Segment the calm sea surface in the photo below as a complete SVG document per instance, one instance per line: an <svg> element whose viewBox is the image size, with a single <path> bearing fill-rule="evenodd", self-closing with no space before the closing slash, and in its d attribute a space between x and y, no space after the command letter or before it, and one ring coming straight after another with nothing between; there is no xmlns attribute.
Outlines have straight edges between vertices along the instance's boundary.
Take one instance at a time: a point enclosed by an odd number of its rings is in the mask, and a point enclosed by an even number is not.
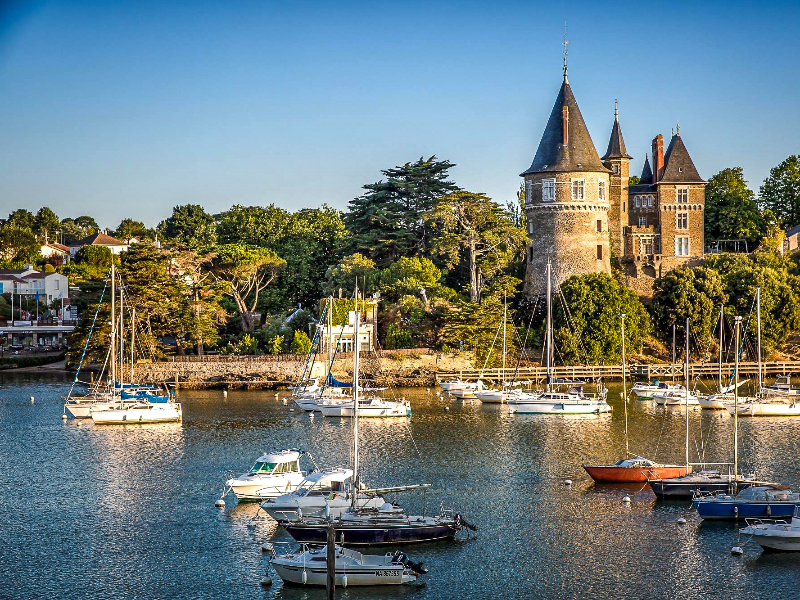
<svg viewBox="0 0 800 600"><path fill-rule="evenodd" d="M96 427L60 419L69 377L56 375L0 374L0 598L323 598L324 590L284 587L277 576L271 589L258 585L269 565L259 546L265 541L291 541L289 536L266 521L249 528L256 505L238 505L230 495L223 511L214 507L227 472L247 470L260 452L298 446L311 452L321 466L336 466L350 462L351 420L313 418L284 405L274 392L231 391L225 400L220 391L179 392L184 411L183 424ZM765 553L744 538L745 556L731 557L730 548L737 543L737 528L731 524L702 524L687 502L656 502L648 488L595 486L581 468L581 461L616 461L624 449L622 403L613 392L614 415L575 418L509 414L505 406L449 402L423 390L399 390L413 401L413 419L362 420L363 481L381 486L419 482L434 483L427 495L428 510L453 507L480 528L475 540L407 547L408 555L429 565L430 573L417 584L396 588L336 589L339 598L519 598L548 597L796 598L800 593L800 556ZM741 457L745 469L799 488L800 419L741 419ZM662 461L682 461L685 411L629 402L631 450ZM693 461L700 451L708 461L729 461L733 420L725 414L695 410L690 413ZM421 506L421 493L394 497L410 508ZM629 507L621 502L626 493L634 499ZM685 526L676 524L682 514L689 520Z"/></svg>

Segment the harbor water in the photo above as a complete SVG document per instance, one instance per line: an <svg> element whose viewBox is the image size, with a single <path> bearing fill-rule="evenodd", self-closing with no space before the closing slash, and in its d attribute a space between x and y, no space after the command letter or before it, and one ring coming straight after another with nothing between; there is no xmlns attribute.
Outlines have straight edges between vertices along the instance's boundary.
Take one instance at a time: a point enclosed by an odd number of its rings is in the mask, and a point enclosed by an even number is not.
<svg viewBox="0 0 800 600"><path fill-rule="evenodd" d="M180 391L183 423L137 426L100 426L61 419L63 400L71 381L67 375L0 373L0 598L324 598L324 590L285 586L269 567L260 545L270 540L281 553L291 538L268 519L252 522L258 505L237 503L229 494L224 509L214 508L227 475L247 470L262 451L299 447L311 453L321 467L350 464L352 421L313 417L282 402L289 394L264 391ZM474 538L403 548L413 560L424 561L431 571L416 584L400 587L336 589L338 598L606 598L797 597L800 586L800 555L763 553L758 546L738 536L734 523L701 523L688 502L657 502L647 486L595 486L581 468L581 462L604 463L622 458L625 446L623 410L617 389L610 394L613 414L594 416L513 415L506 406L452 401L424 389L395 390L412 401L413 418L361 420L362 481L373 486L432 483L427 495L415 492L390 497L410 509L438 512L440 505L456 510L479 528ZM798 488L799 418L740 419L740 460L744 470ZM684 462L685 410L632 400L629 404L630 450L662 462ZM691 460L730 461L734 420L725 412L690 410ZM744 556L731 556L730 547L742 544ZM259 585L267 572L274 581L270 588Z"/></svg>

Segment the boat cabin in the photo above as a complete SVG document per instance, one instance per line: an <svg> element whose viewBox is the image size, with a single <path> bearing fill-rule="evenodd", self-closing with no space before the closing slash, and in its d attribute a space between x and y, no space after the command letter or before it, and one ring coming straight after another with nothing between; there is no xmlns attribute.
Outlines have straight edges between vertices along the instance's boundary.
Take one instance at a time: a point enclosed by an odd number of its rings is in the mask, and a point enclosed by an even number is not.
<svg viewBox="0 0 800 600"><path fill-rule="evenodd" d="M332 470L320 471L307 475L295 493L299 497L319 495L325 495L331 493L345 493L345 482L352 477L353 473L352 469L334 469Z"/></svg>
<svg viewBox="0 0 800 600"><path fill-rule="evenodd" d="M655 463L647 459L640 457L637 457L629 459L621 459L614 463L614 466L626 468L651 468L656 466Z"/></svg>
<svg viewBox="0 0 800 600"><path fill-rule="evenodd" d="M284 451L284 452L273 454L265 454L259 457L249 472L250 475L255 475L289 473L295 473L300 472L299 460L300 454L295 451Z"/></svg>

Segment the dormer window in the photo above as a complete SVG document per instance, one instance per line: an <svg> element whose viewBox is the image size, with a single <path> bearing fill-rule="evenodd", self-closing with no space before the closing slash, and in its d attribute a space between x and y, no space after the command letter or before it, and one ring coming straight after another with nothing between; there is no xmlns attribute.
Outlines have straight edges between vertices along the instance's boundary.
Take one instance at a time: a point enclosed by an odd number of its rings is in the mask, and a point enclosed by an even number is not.
<svg viewBox="0 0 800 600"><path fill-rule="evenodd" d="M614 174L619 174L619 165L615 164L614 164L612 168Z"/></svg>
<svg viewBox="0 0 800 600"><path fill-rule="evenodd" d="M571 179L571 196L572 200L585 200L585 179Z"/></svg>
<svg viewBox="0 0 800 600"><path fill-rule="evenodd" d="M600 179L598 183L598 199L602 201L606 200L606 191L605 180Z"/></svg>
<svg viewBox="0 0 800 600"><path fill-rule="evenodd" d="M547 201L551 202L555 200L555 179L543 179L541 183L542 185L542 201Z"/></svg>

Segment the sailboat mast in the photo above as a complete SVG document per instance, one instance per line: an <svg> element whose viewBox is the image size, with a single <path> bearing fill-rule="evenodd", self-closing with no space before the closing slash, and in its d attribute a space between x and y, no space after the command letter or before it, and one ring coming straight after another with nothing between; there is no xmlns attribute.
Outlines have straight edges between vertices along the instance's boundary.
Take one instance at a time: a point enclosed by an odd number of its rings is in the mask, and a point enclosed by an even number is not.
<svg viewBox="0 0 800 600"><path fill-rule="evenodd" d="M723 347L723 337L724 315L724 304L721 304L719 327L720 325L719 340L719 358L718 381L718 390L721 394L723 390L722 377Z"/></svg>
<svg viewBox="0 0 800 600"><path fill-rule="evenodd" d="M736 347L735 366L734 397L734 478L738 479L738 401L739 395L738 390L739 370L739 353L741 316L736 316L735 321L735 343Z"/></svg>
<svg viewBox="0 0 800 600"><path fill-rule="evenodd" d="M354 448L353 473L354 491L352 499L352 506L356 507L357 492L359 485L359 476L358 472L359 462L359 440L358 429L359 421L358 417L359 413L358 407L359 403L359 357L360 353L359 334L359 328L360 316L359 309L357 279L356 280L355 304L354 343L353 384L353 412Z"/></svg>
<svg viewBox="0 0 800 600"><path fill-rule="evenodd" d="M503 356L502 365L503 369L502 384L502 389L505 390L506 386L506 353L507 349L506 342L506 334L507 312L507 298L504 294L504 305L503 328Z"/></svg>
<svg viewBox="0 0 800 600"><path fill-rule="evenodd" d="M676 353L676 323L673 323L672 340L672 363L671 367L672 375L672 380L673 386L675 383L675 375Z"/></svg>
<svg viewBox="0 0 800 600"><path fill-rule="evenodd" d="M627 396L626 379L626 363L625 340L625 318L626 316L623 312L620 316L621 320L622 350L622 365L623 395L623 399L625 422L625 428L626 458L630 454L629 449L628 426Z"/></svg>
<svg viewBox="0 0 800 600"><path fill-rule="evenodd" d="M133 383L134 379L134 372L135 350L135 306L132 310L131 323L131 342L130 361L131 359L130 368L130 383Z"/></svg>
<svg viewBox="0 0 800 600"><path fill-rule="evenodd" d="M685 432L686 438L685 453L686 473L689 474L689 392L689 332L690 320L687 316L686 323L685 338L685 392L686 414Z"/></svg>
<svg viewBox="0 0 800 600"><path fill-rule="evenodd" d="M116 275L115 270L115 266L112 259L111 272L111 345L110 350L111 354L110 358L112 387L112 397L116 388L116 348L115 344L116 334L116 311L115 288L115 281Z"/></svg>
<svg viewBox="0 0 800 600"><path fill-rule="evenodd" d="M121 283L120 288L120 314L119 321L120 319L119 352L119 365L120 383L124 383L124 303L123 286Z"/></svg>
<svg viewBox="0 0 800 600"><path fill-rule="evenodd" d="M762 373L761 340L761 329L760 306L760 286L756 291L757 324L757 332L758 376L758 391L760 394L762 387Z"/></svg>
<svg viewBox="0 0 800 600"><path fill-rule="evenodd" d="M552 329L552 312L551 299L552 289L551 264L548 260L547 269L547 311L546 352L547 356L546 369L546 391L550 392L551 366Z"/></svg>

